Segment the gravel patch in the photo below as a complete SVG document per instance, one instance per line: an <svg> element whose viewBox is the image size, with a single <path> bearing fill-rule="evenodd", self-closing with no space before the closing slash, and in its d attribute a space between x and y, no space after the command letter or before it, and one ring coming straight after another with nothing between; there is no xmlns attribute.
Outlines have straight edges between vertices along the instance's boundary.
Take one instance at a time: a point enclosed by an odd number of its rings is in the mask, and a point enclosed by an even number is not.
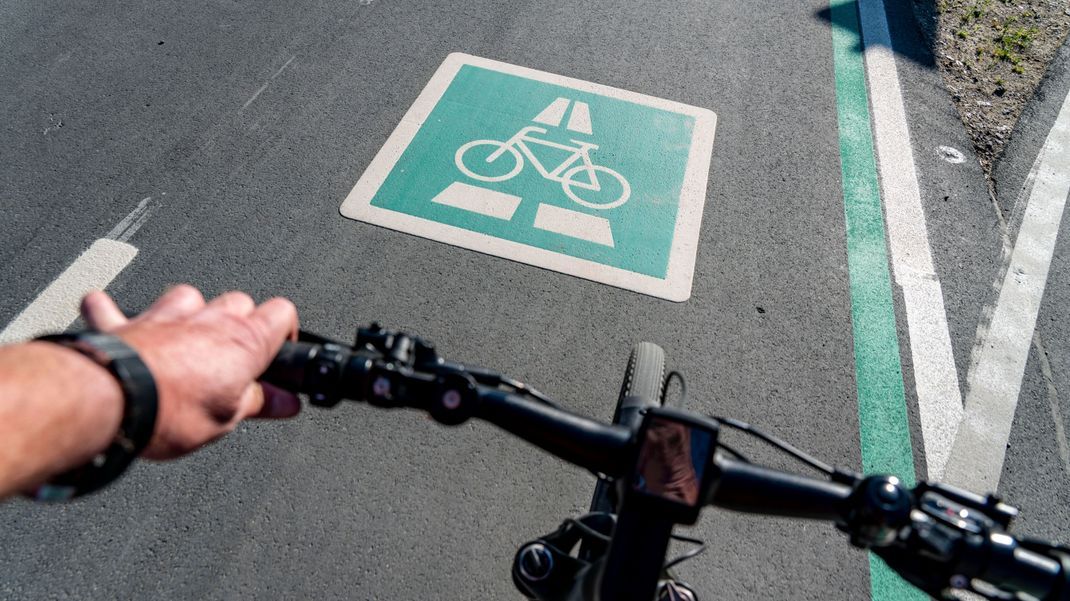
<svg viewBox="0 0 1070 601"><path fill-rule="evenodd" d="M1070 30L1070 0L919 0L913 0L917 20L931 47L949 93L973 142L979 160L990 181L993 169L1023 109L1044 77L1049 64Z"/></svg>

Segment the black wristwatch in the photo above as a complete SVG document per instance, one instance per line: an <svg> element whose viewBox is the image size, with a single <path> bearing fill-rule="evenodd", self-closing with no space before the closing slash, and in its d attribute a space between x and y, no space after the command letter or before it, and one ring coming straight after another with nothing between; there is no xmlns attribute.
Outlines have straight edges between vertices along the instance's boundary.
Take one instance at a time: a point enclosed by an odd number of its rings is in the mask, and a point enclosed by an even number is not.
<svg viewBox="0 0 1070 601"><path fill-rule="evenodd" d="M135 350L117 337L97 332L79 332L45 336L36 339L57 344L78 351L107 369L119 382L124 396L124 411L117 436L108 448L93 458L89 463L56 476L30 493L33 498L40 501L63 501L98 490L118 478L149 443L155 427L158 406L157 389L152 374Z"/></svg>

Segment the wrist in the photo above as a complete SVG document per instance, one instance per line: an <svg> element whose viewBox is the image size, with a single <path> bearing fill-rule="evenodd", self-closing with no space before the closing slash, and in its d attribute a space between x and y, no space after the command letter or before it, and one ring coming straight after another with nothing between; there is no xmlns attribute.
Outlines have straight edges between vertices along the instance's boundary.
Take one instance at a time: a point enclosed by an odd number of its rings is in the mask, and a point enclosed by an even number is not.
<svg viewBox="0 0 1070 601"><path fill-rule="evenodd" d="M76 387L64 384L62 394L47 400L64 404L67 415L73 422L83 426L83 437L79 435L83 444L82 456L71 462L73 466L86 461L107 446L119 431L119 424L123 416L123 389L107 369L88 357L72 349L47 342L33 341L27 343L33 355L42 357L46 366L41 370L68 383L77 383Z"/></svg>
<svg viewBox="0 0 1070 601"><path fill-rule="evenodd" d="M33 341L0 349L0 434L5 443L0 449L0 497L36 486L53 475L83 464L107 447L118 431L123 411L122 389L108 371L76 352L53 344Z"/></svg>
<svg viewBox="0 0 1070 601"><path fill-rule="evenodd" d="M136 351L120 338L111 334L90 331L46 336L37 339L76 351L105 369L121 389L123 408L118 430L110 444L84 464L54 476L32 494L37 500L65 500L97 490L117 479L146 447L152 438L158 410L158 393L152 373Z"/></svg>
<svg viewBox="0 0 1070 601"><path fill-rule="evenodd" d="M79 434L68 441L57 440L55 443L70 447L71 457L62 468L73 467L84 463L107 447L119 431L124 405L123 391L118 381L106 368L75 350L47 342L32 341L25 344L30 357L39 358L42 372L53 378L63 381L62 392L43 400L63 405L66 419L71 423L80 425Z"/></svg>

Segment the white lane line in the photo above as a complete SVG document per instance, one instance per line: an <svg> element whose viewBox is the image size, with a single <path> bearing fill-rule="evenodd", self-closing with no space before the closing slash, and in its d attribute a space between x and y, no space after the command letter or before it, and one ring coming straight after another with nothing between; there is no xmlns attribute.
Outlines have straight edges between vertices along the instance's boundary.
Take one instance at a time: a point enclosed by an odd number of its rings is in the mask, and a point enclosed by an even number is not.
<svg viewBox="0 0 1070 601"><path fill-rule="evenodd" d="M131 262L138 252L137 248L125 242L103 238L97 240L62 273L0 333L0 344L22 341L42 334L62 331L77 319L80 300L88 292L104 288Z"/></svg>
<svg viewBox="0 0 1070 601"><path fill-rule="evenodd" d="M508 221L512 219L513 215L521 202L521 197L460 182L453 182L441 192L432 198L433 202Z"/></svg>
<svg viewBox="0 0 1070 601"><path fill-rule="evenodd" d="M859 4L877 157L895 281L902 288L919 406L919 413L929 478L939 479L943 473L963 410L958 378L955 366L941 284L933 263L902 96L883 0L860 0Z"/></svg>
<svg viewBox="0 0 1070 601"><path fill-rule="evenodd" d="M104 289L137 255L138 249L127 242L130 238L146 221L155 207L152 202L152 197L146 197L103 238L97 240L64 271L0 332L0 344L22 341L42 334L66 330L78 317L81 298L92 290Z"/></svg>
<svg viewBox="0 0 1070 601"><path fill-rule="evenodd" d="M279 69L247 100L239 111L244 110L258 98L261 93L265 91L272 81L279 75L293 62L297 55L294 55Z"/></svg>
<svg viewBox="0 0 1070 601"><path fill-rule="evenodd" d="M1070 95L1068 95L1038 157L1038 165L1021 224L988 329L979 345L974 349L975 361L967 379L966 413L955 440L945 479L951 484L978 491L993 491L998 486L1028 355L1065 205L1070 191Z"/></svg>

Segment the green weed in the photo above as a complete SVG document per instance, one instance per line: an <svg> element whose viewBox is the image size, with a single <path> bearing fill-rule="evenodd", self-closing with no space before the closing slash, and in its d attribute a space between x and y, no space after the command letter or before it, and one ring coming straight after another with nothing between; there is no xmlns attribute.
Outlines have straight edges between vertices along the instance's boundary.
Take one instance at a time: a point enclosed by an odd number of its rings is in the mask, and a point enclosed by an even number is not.
<svg viewBox="0 0 1070 601"><path fill-rule="evenodd" d="M1016 66L1020 63L1022 58L1021 53L1032 44L1038 32L1036 27L1011 27L1004 28L1002 33L994 41L996 45L992 52L992 56L998 60L1008 62Z"/></svg>

